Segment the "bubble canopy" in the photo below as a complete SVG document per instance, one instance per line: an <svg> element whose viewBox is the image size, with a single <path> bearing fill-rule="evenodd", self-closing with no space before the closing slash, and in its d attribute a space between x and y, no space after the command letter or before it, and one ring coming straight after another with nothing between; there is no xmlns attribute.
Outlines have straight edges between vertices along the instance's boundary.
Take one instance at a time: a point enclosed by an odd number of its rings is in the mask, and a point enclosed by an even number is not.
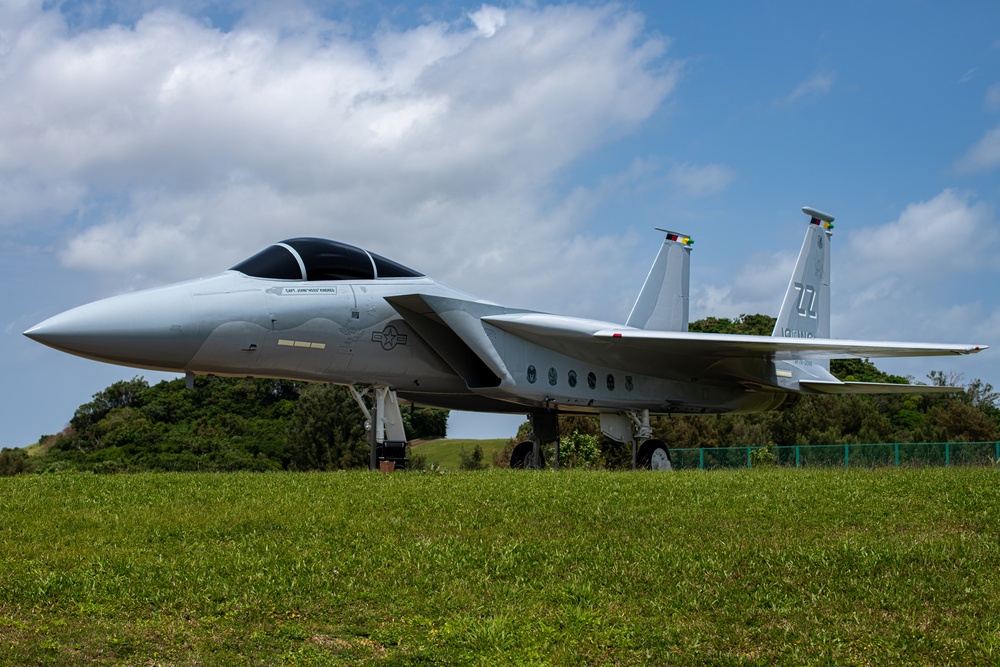
<svg viewBox="0 0 1000 667"><path fill-rule="evenodd" d="M366 280L386 278L416 278L424 275L409 268L376 254L354 246L326 239L304 237L285 240L271 246L236 265L230 269L253 277L284 280L328 281L351 280Z"/></svg>

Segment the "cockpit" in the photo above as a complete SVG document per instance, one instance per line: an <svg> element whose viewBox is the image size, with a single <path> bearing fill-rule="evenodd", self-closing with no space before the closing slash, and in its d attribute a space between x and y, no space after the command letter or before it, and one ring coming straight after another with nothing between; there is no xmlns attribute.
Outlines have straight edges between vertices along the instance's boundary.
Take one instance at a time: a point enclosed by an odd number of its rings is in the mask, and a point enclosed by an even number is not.
<svg viewBox="0 0 1000 667"><path fill-rule="evenodd" d="M409 268L361 248L330 240L315 238L293 238L273 245L232 267L232 270L254 277L284 280L327 281L342 280L367 280L385 278L416 278L424 275Z"/></svg>

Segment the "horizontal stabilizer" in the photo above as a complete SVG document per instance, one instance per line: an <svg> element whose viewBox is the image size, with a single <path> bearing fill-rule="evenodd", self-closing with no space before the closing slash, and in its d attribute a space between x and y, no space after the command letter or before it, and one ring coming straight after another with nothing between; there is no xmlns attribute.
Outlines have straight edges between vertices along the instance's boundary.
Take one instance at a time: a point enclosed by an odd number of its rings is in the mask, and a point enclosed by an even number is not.
<svg viewBox="0 0 1000 667"><path fill-rule="evenodd" d="M950 394L964 392L963 388L947 386L902 384L890 383L846 382L800 380L799 385L803 391L824 394L887 394L891 393L904 394Z"/></svg>

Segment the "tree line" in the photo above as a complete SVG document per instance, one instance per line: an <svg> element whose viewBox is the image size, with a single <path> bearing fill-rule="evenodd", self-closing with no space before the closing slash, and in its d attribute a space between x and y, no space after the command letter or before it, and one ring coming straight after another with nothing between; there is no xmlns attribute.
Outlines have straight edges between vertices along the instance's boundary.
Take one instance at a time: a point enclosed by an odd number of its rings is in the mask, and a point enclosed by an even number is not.
<svg viewBox="0 0 1000 667"><path fill-rule="evenodd" d="M35 447L43 452L31 457L22 449L4 449L0 454L0 475L34 471L83 470L99 472L166 471L213 471L326 470L367 466L369 453L363 415L347 388L285 380L213 377L196 377L194 389L186 389L184 379L164 381L152 386L141 376L113 383L76 410L66 429L55 435L43 436ZM404 427L411 438L445 437L449 411L409 406L402 409Z"/></svg>

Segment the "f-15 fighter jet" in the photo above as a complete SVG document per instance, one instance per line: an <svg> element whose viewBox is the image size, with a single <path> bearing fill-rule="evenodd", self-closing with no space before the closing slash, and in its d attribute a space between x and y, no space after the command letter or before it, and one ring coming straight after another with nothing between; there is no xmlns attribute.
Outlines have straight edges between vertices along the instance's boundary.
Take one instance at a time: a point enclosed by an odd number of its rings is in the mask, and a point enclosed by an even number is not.
<svg viewBox="0 0 1000 667"><path fill-rule="evenodd" d="M347 385L369 418L374 446L405 442L398 400L451 409L526 414L532 422L533 438L515 447L511 463L516 468L541 466L540 444L557 441L558 414L598 413L604 434L633 446L633 462L645 468L670 469L669 445L651 438L649 414L711 414L773 410L791 405L801 394L926 392L957 391L949 387L841 382L829 372L830 359L971 354L987 348L983 345L882 342L830 338L830 252L833 217L805 206L810 222L771 337L688 333L690 237L663 229L666 236L625 325L512 308L471 296L377 254L336 241L298 237L275 244L217 275L101 300L61 313L26 331L25 335L50 347L90 359L132 367L185 373L191 383L195 374L269 377Z"/></svg>

